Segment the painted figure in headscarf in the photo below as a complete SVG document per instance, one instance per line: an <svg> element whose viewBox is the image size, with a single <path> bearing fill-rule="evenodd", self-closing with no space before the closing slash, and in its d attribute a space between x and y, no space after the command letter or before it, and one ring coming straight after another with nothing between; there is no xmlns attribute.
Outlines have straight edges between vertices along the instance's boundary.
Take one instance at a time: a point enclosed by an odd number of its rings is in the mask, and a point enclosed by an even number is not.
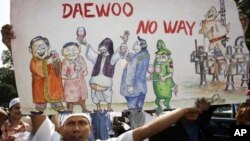
<svg viewBox="0 0 250 141"><path fill-rule="evenodd" d="M174 73L173 65L173 61L171 57L171 51L168 49L167 48L163 40L158 40L157 45L157 51L155 52L156 56L155 60L154 61L154 66L155 68L159 67L160 71L158 72L154 72L152 76L153 78L153 87L156 97L156 98L155 102L158 107L158 108L162 109L161 105L160 104L160 100L164 99L164 104L168 110L169 108L170 110L170 101L172 97L172 93L174 92L176 96L177 92L177 86L173 80L173 71Z"/></svg>
<svg viewBox="0 0 250 141"><path fill-rule="evenodd" d="M93 50L93 49L90 44L86 43L86 39L82 39L78 40L81 44L83 44L87 46L86 53L86 58L90 61L91 61L94 66L92 71L91 78L89 82L91 89L91 96L93 103L97 106L96 110L98 111L102 110L101 107L100 102L104 102L107 103L107 111L112 111L111 105L112 101L113 89L112 91L113 81L113 77L115 69L116 62L121 58L120 47L115 53L113 47L113 42L110 38L106 38L100 42L98 49L99 53Z"/></svg>

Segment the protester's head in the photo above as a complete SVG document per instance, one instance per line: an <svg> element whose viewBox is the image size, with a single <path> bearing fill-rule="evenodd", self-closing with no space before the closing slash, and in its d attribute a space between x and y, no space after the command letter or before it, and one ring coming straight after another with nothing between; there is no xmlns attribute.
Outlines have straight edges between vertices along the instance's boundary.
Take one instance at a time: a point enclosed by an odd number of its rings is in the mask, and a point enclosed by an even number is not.
<svg viewBox="0 0 250 141"><path fill-rule="evenodd" d="M19 98L15 98L11 100L9 104L9 114L11 119L15 119L20 120L22 116L22 114L20 108L20 102Z"/></svg>
<svg viewBox="0 0 250 141"><path fill-rule="evenodd" d="M78 113L80 114L71 114L64 116L62 120L61 125L59 128L59 131L60 133L63 137L64 141L87 141L91 132L91 123L90 116L86 114L82 113Z"/></svg>
<svg viewBox="0 0 250 141"><path fill-rule="evenodd" d="M238 109L236 115L235 119L236 119L237 124L244 125L250 125L250 100L249 98L246 102L241 104Z"/></svg>

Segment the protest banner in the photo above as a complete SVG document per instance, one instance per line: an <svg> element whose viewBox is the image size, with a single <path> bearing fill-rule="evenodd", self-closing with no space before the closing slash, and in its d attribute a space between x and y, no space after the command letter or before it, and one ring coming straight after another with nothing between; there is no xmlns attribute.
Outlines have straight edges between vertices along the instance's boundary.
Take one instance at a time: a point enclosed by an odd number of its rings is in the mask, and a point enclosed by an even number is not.
<svg viewBox="0 0 250 141"><path fill-rule="evenodd" d="M34 110L51 112L50 108L58 110L67 104L70 110L74 104L81 104L82 111L107 109L118 111L130 108L145 108L143 109L187 107L192 106L197 98L204 97L216 104L236 103L245 101L247 88L248 76L249 53L245 44L243 30L239 18L238 8L233 0L154 0L125 0L117 1L109 0L101 1L95 0L91 1L83 0L43 0L21 1L11 0L11 22L17 38L13 40L13 55L18 92L24 112L29 113Z"/></svg>

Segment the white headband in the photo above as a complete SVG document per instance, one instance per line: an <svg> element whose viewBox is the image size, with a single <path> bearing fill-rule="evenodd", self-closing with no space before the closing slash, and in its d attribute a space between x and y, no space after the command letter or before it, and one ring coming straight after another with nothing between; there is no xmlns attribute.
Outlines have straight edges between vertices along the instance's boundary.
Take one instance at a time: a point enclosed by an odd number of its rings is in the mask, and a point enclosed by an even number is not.
<svg viewBox="0 0 250 141"><path fill-rule="evenodd" d="M91 126L91 118L89 113L75 113L71 114L61 115L61 125L60 123L61 126L64 125L67 120L68 119L74 116L81 116L85 118L89 121L89 122Z"/></svg>
<svg viewBox="0 0 250 141"><path fill-rule="evenodd" d="M15 98L11 100L9 104L9 109L13 107L15 105L19 103L20 103L20 102L19 98Z"/></svg>

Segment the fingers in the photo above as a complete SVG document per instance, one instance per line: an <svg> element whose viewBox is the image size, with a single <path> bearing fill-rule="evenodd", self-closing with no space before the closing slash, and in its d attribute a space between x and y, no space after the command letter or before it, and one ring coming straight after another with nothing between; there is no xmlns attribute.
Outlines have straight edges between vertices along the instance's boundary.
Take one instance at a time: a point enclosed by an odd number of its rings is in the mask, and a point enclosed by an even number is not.
<svg viewBox="0 0 250 141"><path fill-rule="evenodd" d="M12 29L12 25L7 24L2 27L3 32L4 30L8 30L8 31Z"/></svg>
<svg viewBox="0 0 250 141"><path fill-rule="evenodd" d="M205 98L201 98L197 99L197 101L195 103L196 106L198 107L202 105L210 105L210 101L209 103L208 100Z"/></svg>
<svg viewBox="0 0 250 141"><path fill-rule="evenodd" d="M13 27L12 26L7 24L8 25L4 25L1 30L2 36L10 39L14 39L15 38L14 33L12 29Z"/></svg>
<svg viewBox="0 0 250 141"><path fill-rule="evenodd" d="M209 109L210 105L211 105L210 102L208 102L206 98L201 98L197 99L197 101L195 103L196 106L200 113L201 113Z"/></svg>

